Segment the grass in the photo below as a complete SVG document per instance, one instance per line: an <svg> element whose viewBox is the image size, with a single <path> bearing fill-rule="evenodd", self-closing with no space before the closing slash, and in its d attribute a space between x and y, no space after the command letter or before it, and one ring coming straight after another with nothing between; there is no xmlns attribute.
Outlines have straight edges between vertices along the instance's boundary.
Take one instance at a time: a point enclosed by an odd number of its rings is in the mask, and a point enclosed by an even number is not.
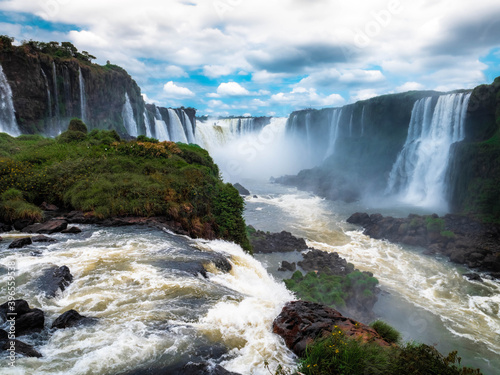
<svg viewBox="0 0 500 375"><path fill-rule="evenodd" d="M197 146L170 142L160 142L145 137L135 141L122 141L115 131L94 130L87 134L80 130L85 130L83 123L72 119L74 130L68 130L54 140L37 136L22 136L15 138L0 133L0 194L13 194L11 188L18 192L17 200L3 199L2 204L9 209L3 221L11 221L17 217L39 218L38 206L43 202L51 203L67 210L79 210L91 213L100 218L131 215L148 217L161 216L177 222L194 237L221 238L239 243L248 251L252 251L245 232L245 224L242 216L244 204L236 189L221 180L218 168L206 151Z"/></svg>
<svg viewBox="0 0 500 375"><path fill-rule="evenodd" d="M383 321L379 320L376 321L370 324L371 327L374 328L377 333L385 340L390 343L397 343L399 342L401 338L401 334L395 329L391 326Z"/></svg>

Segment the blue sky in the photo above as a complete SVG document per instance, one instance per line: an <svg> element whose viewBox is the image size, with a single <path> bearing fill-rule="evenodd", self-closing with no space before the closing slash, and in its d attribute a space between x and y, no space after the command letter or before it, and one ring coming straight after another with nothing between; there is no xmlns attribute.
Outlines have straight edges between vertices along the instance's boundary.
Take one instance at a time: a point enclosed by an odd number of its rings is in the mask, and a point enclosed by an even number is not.
<svg viewBox="0 0 500 375"><path fill-rule="evenodd" d="M139 84L147 101L164 106L191 106L197 108L200 115L268 115L285 116L296 109L338 106L378 95L417 89L448 91L490 82L500 74L500 3L496 0L414 0L144 0L140 2L129 0L0 0L0 33L12 36L17 40L67 41L97 57L96 63L103 64L108 60L125 68Z"/></svg>

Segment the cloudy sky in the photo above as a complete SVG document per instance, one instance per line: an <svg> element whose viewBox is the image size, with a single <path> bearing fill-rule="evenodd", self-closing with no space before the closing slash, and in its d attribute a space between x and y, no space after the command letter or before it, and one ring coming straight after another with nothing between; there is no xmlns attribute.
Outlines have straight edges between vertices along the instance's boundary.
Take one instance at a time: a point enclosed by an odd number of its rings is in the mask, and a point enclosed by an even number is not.
<svg viewBox="0 0 500 375"><path fill-rule="evenodd" d="M139 84L147 101L166 106L191 106L197 108L200 115L285 115L300 108L338 106L377 95L419 89L429 89L445 91L488 83L500 74L500 1L494 0L179 0L0 0L0 33L15 37L16 41L29 40L71 42L81 51L85 50L97 57L96 63L103 64L108 60L125 68Z"/></svg>

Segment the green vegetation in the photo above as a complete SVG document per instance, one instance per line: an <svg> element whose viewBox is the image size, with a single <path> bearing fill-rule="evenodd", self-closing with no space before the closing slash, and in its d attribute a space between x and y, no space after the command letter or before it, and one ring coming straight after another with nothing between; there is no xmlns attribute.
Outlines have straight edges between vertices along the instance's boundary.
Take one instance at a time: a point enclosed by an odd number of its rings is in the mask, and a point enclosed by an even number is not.
<svg viewBox="0 0 500 375"><path fill-rule="evenodd" d="M81 119L77 118L72 118L74 119L71 119L68 127L68 131L74 131L81 132L85 134L89 133L88 132L88 129L86 125Z"/></svg>
<svg viewBox="0 0 500 375"><path fill-rule="evenodd" d="M440 232L444 231L445 227L445 224L444 219L439 218L435 218L431 216L427 216L429 217L426 217L426 227L428 232Z"/></svg>
<svg viewBox="0 0 500 375"><path fill-rule="evenodd" d="M5 214L4 220L10 222L17 218L29 217L39 221L41 212L36 206L45 201L69 210L80 210L100 218L131 215L144 217L161 216L176 222L193 237L221 238L237 242L247 251L252 251L245 232L245 225L242 215L244 204L237 191L232 185L223 183L219 175L219 170L206 151L195 145L177 144L172 142L122 141L115 131L92 130L88 135L83 132L79 119L73 130L68 130L55 139L49 139L38 136L22 136L15 138L0 133L0 193Z"/></svg>
<svg viewBox="0 0 500 375"><path fill-rule="evenodd" d="M345 276L330 275L323 273L308 272L304 277L300 271L296 271L291 278L284 281L287 288L296 293L297 297L303 300L319 303L338 308L346 307L346 302L350 299L355 299L362 304L364 300L372 299L375 292L375 288L378 283L377 279L365 273L358 271L352 272Z"/></svg>
<svg viewBox="0 0 500 375"><path fill-rule="evenodd" d="M392 343L396 343L400 341L401 337L401 335L398 331L388 324L383 321L379 320L376 321L370 324L371 327L375 329L375 330L382 338L388 342Z"/></svg>
<svg viewBox="0 0 500 375"><path fill-rule="evenodd" d="M442 231L440 232L441 236L442 236L449 239L454 239L456 236L454 232L453 231L445 230L447 231Z"/></svg>
<svg viewBox="0 0 500 375"><path fill-rule="evenodd" d="M336 330L327 337L318 339L307 348L304 357L300 360L299 371L306 375L329 375L333 374L354 375L378 374L391 375L401 375L405 374L420 375L438 374L443 375L452 375L481 374L480 370L460 366L461 359L457 356L457 352L452 352L445 357L437 351L434 347L423 344L410 343L400 346L383 347L371 342L363 342L357 339L348 337L340 330Z"/></svg>

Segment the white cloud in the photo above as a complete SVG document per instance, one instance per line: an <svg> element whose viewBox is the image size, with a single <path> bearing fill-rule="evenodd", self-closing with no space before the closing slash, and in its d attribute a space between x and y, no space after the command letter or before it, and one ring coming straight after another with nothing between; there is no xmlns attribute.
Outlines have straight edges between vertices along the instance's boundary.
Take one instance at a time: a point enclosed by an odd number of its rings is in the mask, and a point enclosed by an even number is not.
<svg viewBox="0 0 500 375"><path fill-rule="evenodd" d="M245 96L250 95L250 92L246 89L236 82L228 82L224 83L221 83L217 89L217 94L221 96Z"/></svg>
<svg viewBox="0 0 500 375"><path fill-rule="evenodd" d="M194 97L195 95L192 91L185 87L178 86L172 81L168 81L163 87L163 91L167 98L183 98Z"/></svg>
<svg viewBox="0 0 500 375"><path fill-rule="evenodd" d="M173 65L169 65L165 67L164 71L168 77L175 78L184 78L189 77L187 73L180 67Z"/></svg>
<svg viewBox="0 0 500 375"><path fill-rule="evenodd" d="M356 92L352 95L350 99L352 103L353 102L364 100L366 100L374 97L380 95L380 93L374 90L370 89L364 89Z"/></svg>
<svg viewBox="0 0 500 375"><path fill-rule="evenodd" d="M234 71L233 70L232 68L228 66L218 65L205 65L203 68L203 74L208 77L211 78L216 78L221 76L225 76L230 74Z"/></svg>
<svg viewBox="0 0 500 375"><path fill-rule="evenodd" d="M271 102L273 102L282 105L290 105L297 108L314 107L323 107L340 106L345 104L345 100L340 94L322 95L318 94L315 89L295 88L289 93L280 92L271 96Z"/></svg>
<svg viewBox="0 0 500 375"><path fill-rule="evenodd" d="M425 86L417 82L407 82L402 85L396 88L396 92L403 92L415 90L420 90L424 89Z"/></svg>

